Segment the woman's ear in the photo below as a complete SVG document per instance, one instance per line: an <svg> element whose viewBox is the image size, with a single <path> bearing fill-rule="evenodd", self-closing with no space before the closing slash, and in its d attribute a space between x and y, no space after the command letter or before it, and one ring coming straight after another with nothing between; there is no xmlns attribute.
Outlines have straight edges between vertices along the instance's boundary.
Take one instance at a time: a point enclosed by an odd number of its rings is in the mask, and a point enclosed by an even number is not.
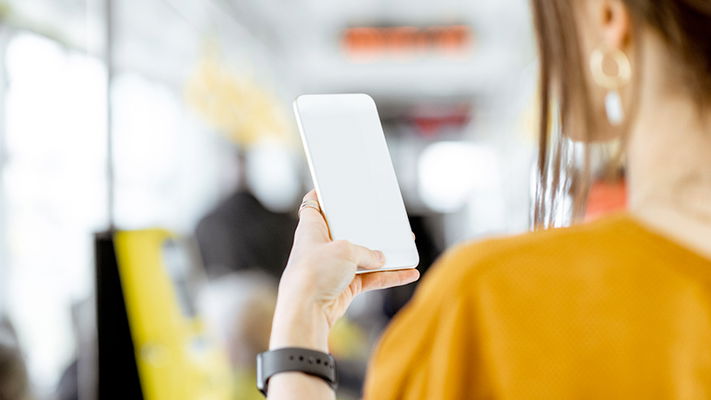
<svg viewBox="0 0 711 400"><path fill-rule="evenodd" d="M628 46L630 37L631 23L629 12L627 7L622 0L598 0L589 2L593 8L591 15L593 20L593 24L597 27L601 44L610 49L616 49L623 50Z"/></svg>
<svg viewBox="0 0 711 400"><path fill-rule="evenodd" d="M597 49L604 50L618 50L625 51L629 50L632 34L631 36L632 23L630 14L628 8L623 0L585 0L580 3L586 5L581 8L582 13L577 15L580 19L580 26L581 42L583 54L589 54Z"/></svg>
<svg viewBox="0 0 711 400"><path fill-rule="evenodd" d="M583 66L588 72L589 92L592 116L595 122L590 128L589 137L582 139L589 141L605 141L618 138L624 132L617 127L624 118L625 103L629 98L629 85L626 85L627 77L623 79L623 75L629 75L619 59L615 59L615 54L622 54L629 63L633 58L630 50L632 23L629 11L624 0L581 0L578 4L583 5L578 14L579 22L580 44ZM616 81L620 85L612 89L599 79L600 75L617 77Z"/></svg>

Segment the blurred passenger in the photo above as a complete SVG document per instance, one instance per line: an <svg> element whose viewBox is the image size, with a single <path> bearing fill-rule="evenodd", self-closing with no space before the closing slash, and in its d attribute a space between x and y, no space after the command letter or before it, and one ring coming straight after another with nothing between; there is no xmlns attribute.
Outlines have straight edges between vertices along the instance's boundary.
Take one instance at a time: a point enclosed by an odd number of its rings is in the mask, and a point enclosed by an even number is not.
<svg viewBox="0 0 711 400"><path fill-rule="evenodd" d="M235 372L235 392L239 399L259 399L261 395L254 386L256 355L268 348L268 340L276 297L276 284L273 278L263 273L251 272L231 273L211 281L200 296L199 303L200 312L205 317L207 322L216 332L218 339L227 350L231 364Z"/></svg>
<svg viewBox="0 0 711 400"><path fill-rule="evenodd" d="M292 211L284 212L267 208L262 201L255 196L253 188L261 189L262 185L254 176L255 171L254 158L244 153L239 153L238 160L240 175L238 189L223 201L199 222L196 231L196 236L208 276L212 278L219 277L232 272L247 271L262 271L276 279L280 277L287 260L293 239L293 232L297 223L295 215ZM289 198L288 192L284 197Z"/></svg>
<svg viewBox="0 0 711 400"><path fill-rule="evenodd" d="M254 270L263 271L278 280L286 263L293 238L293 234L296 224L296 219L293 213L280 213L269 210L249 191L242 189L234 193L224 200L212 211L199 222L196 232L196 236L208 276L212 278L222 276L231 272Z"/></svg>
<svg viewBox="0 0 711 400"><path fill-rule="evenodd" d="M14 330L7 319L0 319L0 400L26 400L30 399L29 384L26 368L17 340Z"/></svg>
<svg viewBox="0 0 711 400"><path fill-rule="evenodd" d="M79 400L78 375L78 361L75 357L71 362L63 371L60 377L56 392L56 398L59 400Z"/></svg>
<svg viewBox="0 0 711 400"><path fill-rule="evenodd" d="M541 60L541 90L539 182L534 216L537 228L555 227L566 210L572 210L574 222L582 220L590 178L586 165L577 173L571 139L585 144L617 138L626 144L626 180L629 193L629 212L564 229L552 229L516 237L461 245L449 251L432 270L413 300L388 328L372 361L365 392L366 399L477 399L482 398L593 399L711 399L711 2L704 0L532 0ZM359 292L405 284L419 278L416 270L355 275L356 267L377 268L384 262L380 252L344 242L331 242L321 213L310 206L303 209L291 256L281 281L270 344L270 348L296 347L328 352L327 337L332 326ZM325 380L307 373L278 373L269 380L270 399L334 399L334 392ZM559 110L563 137L549 134L554 110ZM317 198L310 192L304 200L312 202ZM575 187L572 199L562 197Z"/></svg>
<svg viewBox="0 0 711 400"><path fill-rule="evenodd" d="M95 311L95 300L92 296L73 303L71 308L73 335L76 341L75 347L77 354L61 374L53 397L57 400L77 400L81 398L94 398L95 385L91 384L98 379L95 365L96 339L96 329L94 319Z"/></svg>

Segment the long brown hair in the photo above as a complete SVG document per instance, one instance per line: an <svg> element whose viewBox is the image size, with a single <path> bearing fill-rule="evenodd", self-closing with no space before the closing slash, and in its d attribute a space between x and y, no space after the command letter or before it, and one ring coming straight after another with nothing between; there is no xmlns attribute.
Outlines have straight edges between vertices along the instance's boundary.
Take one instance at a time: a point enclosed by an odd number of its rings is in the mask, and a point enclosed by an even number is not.
<svg viewBox="0 0 711 400"><path fill-rule="evenodd" d="M537 33L540 62L540 115L537 184L532 218L535 228L545 228L575 222L582 216L591 178L590 146L586 145L599 123L595 118L587 78L588 72L584 62L576 17L582 0L532 0L534 20ZM711 0L622 0L629 11L633 28L631 34L639 40L642 27L650 28L662 38L673 58L678 61L670 73L677 74L680 83L703 109L711 104ZM563 135L573 129L577 131L575 136L584 138L583 143L574 143ZM633 90L638 92L642 66L636 66ZM635 114L636 104L625 104L628 111L627 128Z"/></svg>

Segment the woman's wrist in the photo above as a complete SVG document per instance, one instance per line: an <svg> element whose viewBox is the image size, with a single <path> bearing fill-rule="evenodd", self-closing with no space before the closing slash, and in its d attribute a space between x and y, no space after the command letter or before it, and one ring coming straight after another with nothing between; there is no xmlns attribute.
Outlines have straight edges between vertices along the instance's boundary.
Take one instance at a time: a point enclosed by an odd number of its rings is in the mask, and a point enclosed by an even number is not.
<svg viewBox="0 0 711 400"><path fill-rule="evenodd" d="M280 298L277 303L274 316L270 341L270 349L289 347L298 347L307 348L328 353L329 323L320 305L306 299L290 299Z"/></svg>

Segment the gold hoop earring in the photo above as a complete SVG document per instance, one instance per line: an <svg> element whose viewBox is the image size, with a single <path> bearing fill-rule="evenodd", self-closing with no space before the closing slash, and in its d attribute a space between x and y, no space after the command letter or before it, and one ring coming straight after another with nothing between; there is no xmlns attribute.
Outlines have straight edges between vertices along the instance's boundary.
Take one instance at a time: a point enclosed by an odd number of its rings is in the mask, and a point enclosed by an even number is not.
<svg viewBox="0 0 711 400"><path fill-rule="evenodd" d="M630 81L632 72L630 61L626 54L622 51L618 49L613 49L606 53L599 49L595 49L591 55L590 60L590 67L593 79L596 84L608 90L608 92L605 97L605 109L609 123L614 126L620 125L624 120L624 112L620 95L618 90ZM616 65L617 75L611 75L605 72L604 67L605 58L609 56Z"/></svg>

